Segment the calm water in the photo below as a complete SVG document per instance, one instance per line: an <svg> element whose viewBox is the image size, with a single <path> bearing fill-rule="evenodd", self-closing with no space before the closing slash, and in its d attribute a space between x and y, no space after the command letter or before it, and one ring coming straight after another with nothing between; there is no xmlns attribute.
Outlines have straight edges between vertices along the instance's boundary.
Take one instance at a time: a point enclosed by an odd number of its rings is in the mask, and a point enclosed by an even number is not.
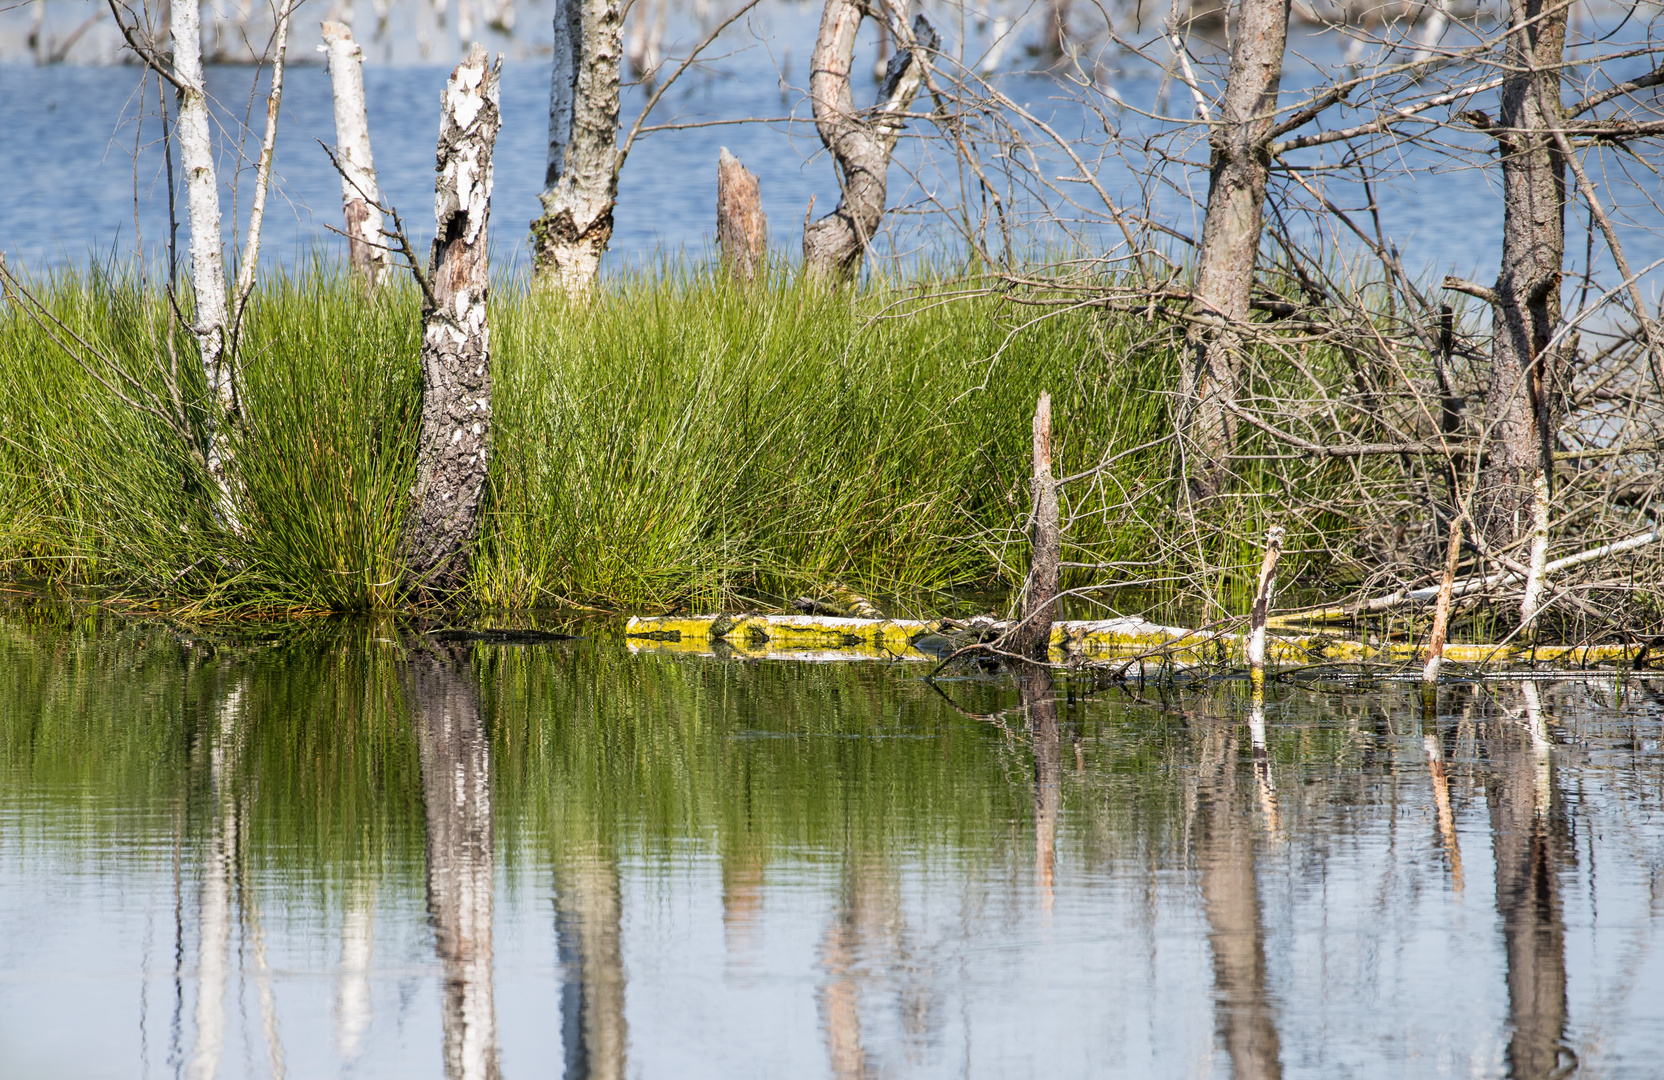
<svg viewBox="0 0 1664 1080"><path fill-rule="evenodd" d="M1231 688L1147 701L1073 677L1047 686L963 680L932 689L917 666L730 662L631 651L604 626L569 644L421 649L391 624L301 627L241 641L53 609L0 610L0 1076L11 1077L440 1077L1276 1076L1657 1077L1664 1068L1664 682L1609 679L1453 686L1429 720L1401 687L1279 687L1260 735Z"/></svg>

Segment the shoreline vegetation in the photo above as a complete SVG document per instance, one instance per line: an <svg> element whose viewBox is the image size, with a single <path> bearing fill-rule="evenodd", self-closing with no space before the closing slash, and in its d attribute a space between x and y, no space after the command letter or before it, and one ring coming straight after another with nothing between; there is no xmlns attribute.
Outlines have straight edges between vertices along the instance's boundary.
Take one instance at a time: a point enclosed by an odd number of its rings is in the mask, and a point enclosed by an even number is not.
<svg viewBox="0 0 1664 1080"><path fill-rule="evenodd" d="M1246 436L1234 492L1201 517L1174 513L1170 407L1181 343L1139 314L1080 305L1053 311L1039 289L1015 301L997 280L962 271L832 291L774 272L747 287L713 265L610 276L584 301L510 281L491 298L494 436L489 481L466 587L448 605L478 615L563 607L651 613L785 609L785 599L838 580L910 611L954 605L948 594L1000 595L1020 586L1028 569L1030 414L1040 387L1055 401L1055 464L1062 488L1061 610L1079 619L1129 613L1210 626L1248 613L1266 523L1286 522L1283 595L1328 598L1363 586L1380 553L1376 523L1343 507L1401 484L1396 457L1307 464L1293 481L1283 460ZM132 401L135 394L205 400L201 365L184 361L193 344L156 283L100 267L27 285L50 319L33 318L15 298L0 314L0 579L199 620L408 609L413 597L399 550L415 471L421 404L419 299L415 286L394 284L367 295L347 272L320 265L297 275L272 274L254 290L240 334L238 421L230 452L241 511L233 529L216 512L217 489L188 442ZM1626 619L1598 624L1546 617L1536 636L1568 644L1633 640L1657 629L1657 597L1630 588ZM1494 595L1474 596L1451 640L1497 641L1515 624ZM1364 636L1425 636L1425 604L1353 611ZM1318 348L1305 350L1304 370L1343 377L1344 356ZM1596 532L1556 535L1555 554L1595 541ZM68 340L104 362L103 374L64 350Z"/></svg>

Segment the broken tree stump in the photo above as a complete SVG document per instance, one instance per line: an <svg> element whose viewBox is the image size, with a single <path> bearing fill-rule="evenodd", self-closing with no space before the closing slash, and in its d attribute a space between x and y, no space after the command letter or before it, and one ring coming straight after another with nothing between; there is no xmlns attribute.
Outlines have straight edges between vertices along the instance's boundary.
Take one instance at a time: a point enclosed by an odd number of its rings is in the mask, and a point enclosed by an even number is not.
<svg viewBox="0 0 1664 1080"><path fill-rule="evenodd" d="M1051 469L1052 447L1051 399L1048 392L1041 392L1033 420L1033 445L1032 514L1030 526L1031 556L1030 568L1022 591L1019 622L1007 639L1007 650L1029 659L1046 661L1058 591L1061 544L1056 482Z"/></svg>
<svg viewBox="0 0 1664 1080"><path fill-rule="evenodd" d="M717 238L723 262L736 282L747 284L754 281L765 265L767 250L767 220L761 204L759 180L723 146L719 157L717 199Z"/></svg>

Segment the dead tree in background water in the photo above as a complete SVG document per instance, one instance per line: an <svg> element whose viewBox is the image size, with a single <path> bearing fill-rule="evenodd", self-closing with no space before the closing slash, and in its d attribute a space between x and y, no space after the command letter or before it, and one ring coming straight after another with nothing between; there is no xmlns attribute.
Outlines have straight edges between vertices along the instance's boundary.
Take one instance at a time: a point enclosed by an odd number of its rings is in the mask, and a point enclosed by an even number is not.
<svg viewBox="0 0 1664 1080"><path fill-rule="evenodd" d="M1187 354L1181 374L1179 431L1190 459L1186 464L1188 496L1202 502L1218 494L1224 484L1236 428L1233 406L1243 366L1242 343L1236 328L1248 320L1263 220L1273 130L1288 23L1289 0L1242 0L1225 92L1219 104L1219 120L1210 130L1211 170L1207 206L1197 259L1193 304L1204 321L1193 323L1186 340Z"/></svg>
<svg viewBox="0 0 1664 1080"><path fill-rule="evenodd" d="M1478 115L1471 117L1478 127L1493 130L1499 152L1504 208L1501 266L1495 290L1476 290L1493 308L1491 371L1485 410L1487 446L1475 496L1475 525L1485 542L1498 550L1512 545L1546 522L1554 445L1564 408L1565 368L1576 347L1549 346L1562 322L1561 286L1565 254L1566 165L1551 132L1563 122L1560 85L1569 6L1537 0L1513 0L1504 57L1505 73L1495 128Z"/></svg>
<svg viewBox="0 0 1664 1080"><path fill-rule="evenodd" d="M354 272L369 288L379 285L390 264L383 234L383 218L379 205L381 199L372 154L362 71L363 53L346 24L325 21L322 31L332 89L337 146L336 157L342 176L344 218L349 247L349 262Z"/></svg>
<svg viewBox="0 0 1664 1080"><path fill-rule="evenodd" d="M620 162L618 140L623 15L618 0L559 0L554 18L554 41L545 186L540 196L544 212L531 224L535 265L539 280L574 297L588 293L611 236Z"/></svg>
<svg viewBox="0 0 1664 1080"><path fill-rule="evenodd" d="M465 582L487 477L491 435L491 385L487 307L489 287L488 231L494 143L500 126L499 101L500 63L488 64L485 50L477 43L453 73L444 92L437 153L436 232L427 274L418 276L423 292L424 331L421 352L423 398L417 473L405 542L407 563L419 592L433 595L455 590Z"/></svg>
<svg viewBox="0 0 1664 1080"><path fill-rule="evenodd" d="M812 280L848 280L858 272L865 252L878 230L886 207L887 169L903 124L900 114L906 113L924 80L927 55L940 47L939 34L922 14L914 20L912 46L899 49L889 64L874 107L869 113L855 110L850 77L857 31L869 9L857 0L827 0L811 62L810 97L819 137L836 162L842 197L836 210L806 227L803 239L804 271Z"/></svg>

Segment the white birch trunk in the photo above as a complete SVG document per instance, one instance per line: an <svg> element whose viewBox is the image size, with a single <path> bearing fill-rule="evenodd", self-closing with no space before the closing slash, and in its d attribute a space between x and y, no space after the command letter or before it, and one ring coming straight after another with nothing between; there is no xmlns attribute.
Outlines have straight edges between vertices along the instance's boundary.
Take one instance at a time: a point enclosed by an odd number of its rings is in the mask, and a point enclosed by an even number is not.
<svg viewBox="0 0 1664 1080"><path fill-rule="evenodd" d="M424 333L422 346L423 402L413 511L406 537L408 568L417 577L416 588L429 593L445 593L464 585L469 567L468 546L476 535L487 476L491 434L491 387L487 301L489 289L488 231L495 137L500 127L499 94L500 61L491 65L478 42L450 78L444 94L436 166L436 231L427 279L430 290L424 298Z"/></svg>
<svg viewBox="0 0 1664 1080"><path fill-rule="evenodd" d="M193 334L197 340L215 415L210 418L208 466L223 489L226 485L225 468L228 452L223 423L235 411L235 392L231 373L224 363L227 303L218 185L201 54L200 12L197 0L179 0L171 6L170 30L174 45L174 77L179 86L176 130L186 190L190 231L191 272L195 303Z"/></svg>
<svg viewBox="0 0 1664 1080"><path fill-rule="evenodd" d="M544 189L540 196L544 211L531 225L538 280L577 298L589 292L610 239L617 193L620 66L622 55L622 9L617 0L559 0L554 18L554 55L551 88L549 147Z"/></svg>
<svg viewBox="0 0 1664 1080"><path fill-rule="evenodd" d="M342 171L343 207L351 267L370 289L382 283L390 263L382 232L384 220L378 205L381 199L372 154L362 70L363 49L353 39L350 27L341 23L325 22L322 31L333 95L336 136L336 155Z"/></svg>

